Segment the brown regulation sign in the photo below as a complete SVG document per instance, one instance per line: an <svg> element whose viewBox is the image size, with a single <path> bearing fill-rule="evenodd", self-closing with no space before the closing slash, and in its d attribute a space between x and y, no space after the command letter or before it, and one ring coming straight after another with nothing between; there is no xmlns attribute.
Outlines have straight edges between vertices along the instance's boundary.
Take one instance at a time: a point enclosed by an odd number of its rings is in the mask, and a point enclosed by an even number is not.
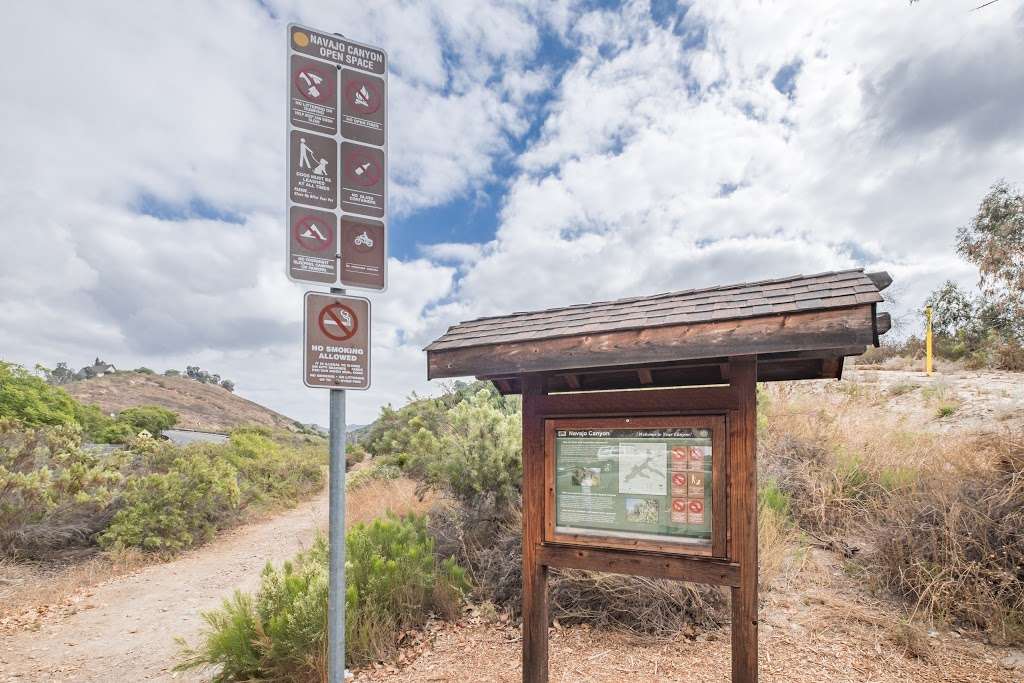
<svg viewBox="0 0 1024 683"><path fill-rule="evenodd" d="M303 378L307 387L355 390L364 390L370 387L370 302L366 298L311 292L306 292L304 304L304 325Z"/></svg>
<svg viewBox="0 0 1024 683"><path fill-rule="evenodd" d="M287 31L287 218L286 243L287 275L293 281L313 285L362 288L383 291L387 286L388 220L387 195L387 55L383 50L330 33L291 23Z"/></svg>

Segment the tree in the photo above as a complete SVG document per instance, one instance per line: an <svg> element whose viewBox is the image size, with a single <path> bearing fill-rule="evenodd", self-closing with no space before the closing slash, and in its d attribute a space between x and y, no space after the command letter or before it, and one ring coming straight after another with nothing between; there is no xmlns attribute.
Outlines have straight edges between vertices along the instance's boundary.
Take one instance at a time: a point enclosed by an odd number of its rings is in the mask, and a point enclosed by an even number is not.
<svg viewBox="0 0 1024 683"><path fill-rule="evenodd" d="M145 430L154 436L167 429L171 428L177 423L178 415L174 412L158 406L151 405L134 407L123 410L118 414L117 421L129 424L138 431Z"/></svg>
<svg viewBox="0 0 1024 683"><path fill-rule="evenodd" d="M1000 332L1018 340L1024 339L1024 251L1024 191L1001 180L994 184L982 200L975 216L969 225L961 227L957 233L957 253L979 268L979 289L987 301L995 308L999 318Z"/></svg>
<svg viewBox="0 0 1024 683"><path fill-rule="evenodd" d="M39 377L20 366L0 361L0 417L9 417L21 421L24 425L32 427L44 425L76 425L76 401L63 389L52 386Z"/></svg>
<svg viewBox="0 0 1024 683"><path fill-rule="evenodd" d="M228 391L233 393L235 386L234 382L228 379L225 379L220 382L220 386Z"/></svg>

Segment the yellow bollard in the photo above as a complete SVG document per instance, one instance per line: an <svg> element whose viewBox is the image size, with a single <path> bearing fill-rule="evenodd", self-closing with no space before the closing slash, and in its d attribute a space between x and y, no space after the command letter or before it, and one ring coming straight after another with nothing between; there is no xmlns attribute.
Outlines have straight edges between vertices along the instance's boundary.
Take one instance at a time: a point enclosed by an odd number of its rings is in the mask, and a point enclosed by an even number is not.
<svg viewBox="0 0 1024 683"><path fill-rule="evenodd" d="M926 349L926 358L925 369L928 376L933 375L933 345L932 322L932 309L929 305L925 310L926 322L926 338L925 343Z"/></svg>

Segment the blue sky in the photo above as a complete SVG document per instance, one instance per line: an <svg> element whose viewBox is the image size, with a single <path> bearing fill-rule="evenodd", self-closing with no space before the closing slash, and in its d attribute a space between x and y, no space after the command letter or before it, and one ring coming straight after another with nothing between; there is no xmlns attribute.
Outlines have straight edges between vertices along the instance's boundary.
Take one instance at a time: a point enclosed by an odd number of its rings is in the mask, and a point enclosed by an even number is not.
<svg viewBox="0 0 1024 683"><path fill-rule="evenodd" d="M25 363L85 365L98 355L123 367L182 368L196 363L235 380L239 393L305 421L326 422L326 395L302 386L299 371L302 289L283 276L285 25L293 20L385 47L390 55L391 288L374 295L373 389L349 399L353 422L369 421L385 401L399 403L412 391L429 391L422 347L454 322L484 315L847 267L886 269L895 277L893 311L912 331L920 301L948 277L972 286L976 273L953 255L953 237L993 181L1024 181L1024 7L1005 1L972 13L972 1L845 3L641 0L620 3L565 0L315 2L311 0L222 1L191 5L103 1L90 3L18 2L4 18L15 29L0 48L5 124L0 132L0 314L0 358Z"/></svg>

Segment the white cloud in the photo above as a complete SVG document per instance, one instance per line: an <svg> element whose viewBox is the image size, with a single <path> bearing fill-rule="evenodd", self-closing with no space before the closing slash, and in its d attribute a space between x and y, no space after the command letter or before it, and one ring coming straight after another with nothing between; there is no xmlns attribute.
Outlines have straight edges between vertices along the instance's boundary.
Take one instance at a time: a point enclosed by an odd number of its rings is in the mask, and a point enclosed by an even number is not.
<svg viewBox="0 0 1024 683"><path fill-rule="evenodd" d="M177 367L198 363L236 380L240 392L303 420L326 421L326 395L302 387L299 374L300 288L284 279L280 233L283 210L283 24L295 19L387 47L391 60L391 185L394 210L404 216L497 186L505 189L496 236L486 243L426 245L419 260L390 262L391 288L374 301L374 389L350 398L350 420L368 422L380 404L426 387L422 346L453 322L481 315L858 265L887 268L896 279L902 310L916 305L946 276L970 282L974 272L952 254L952 237L994 179L1021 179L1024 90L1024 10L1007 1L973 13L969 2L903 4L882 1L825 6L796 2L697 2L676 26L657 26L640 0L614 10L590 11L577 1L339 3L281 0L265 11L256 3L196 4L187 13L174 3L61 5L18 4L4 18L14 29L0 47L5 126L0 131L0 316L0 346L6 360L85 363L98 353L124 366ZM568 64L559 50L542 54L546 41L562 39L576 50ZM165 220L139 213L146 202L181 213ZM196 214L203 205L235 215L233 224Z"/></svg>

